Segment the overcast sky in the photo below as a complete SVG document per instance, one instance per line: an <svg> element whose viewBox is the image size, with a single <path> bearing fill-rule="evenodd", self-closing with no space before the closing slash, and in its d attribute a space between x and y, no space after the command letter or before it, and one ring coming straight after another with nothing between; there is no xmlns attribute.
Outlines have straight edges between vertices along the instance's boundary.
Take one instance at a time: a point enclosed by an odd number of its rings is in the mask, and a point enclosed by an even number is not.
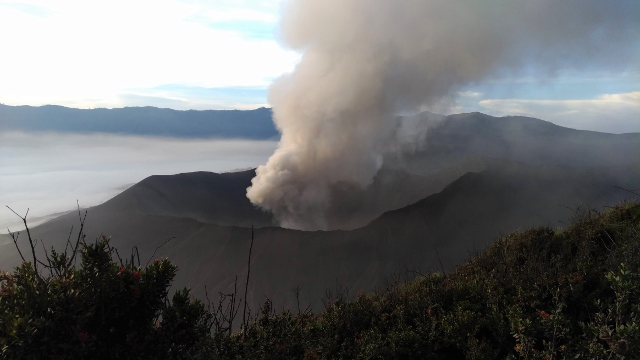
<svg viewBox="0 0 640 360"><path fill-rule="evenodd" d="M12 1L0 0L0 102L9 105L33 105L54 104L80 108L138 106L153 106L177 109L246 109L267 106L267 89L272 80L295 67L301 55L279 46L277 30L281 0L116 0L102 1L44 0ZM640 70L636 68L626 69L590 68L587 72L550 74L543 78L497 78L461 91L455 105L433 110L443 113L479 111L495 115L517 114L537 117L570 127L618 133L640 131ZM640 40L628 46L640 48Z"/></svg>

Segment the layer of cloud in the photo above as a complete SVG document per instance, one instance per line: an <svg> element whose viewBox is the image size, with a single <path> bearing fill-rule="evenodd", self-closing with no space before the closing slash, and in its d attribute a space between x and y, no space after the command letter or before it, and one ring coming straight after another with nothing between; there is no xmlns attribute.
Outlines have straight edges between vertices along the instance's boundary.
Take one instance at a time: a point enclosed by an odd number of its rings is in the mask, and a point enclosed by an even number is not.
<svg viewBox="0 0 640 360"><path fill-rule="evenodd" d="M140 94L124 94L118 96L119 104L124 107L128 106L133 107L142 104L146 106L153 106L161 108L168 108L178 110L206 110L210 109L229 110L251 110L270 106L265 102L245 102L243 98L231 99L225 97L208 99L195 99L179 94L175 94L158 93L152 92L149 94L143 92ZM112 106L103 106L111 109Z"/></svg>
<svg viewBox="0 0 640 360"><path fill-rule="evenodd" d="M129 185L137 182L151 175L199 171L221 172L240 168L255 167L264 163L278 145L273 141L224 140L189 140L153 137L123 136L103 134L83 135L63 133L44 133L4 132L0 135L0 203L0 231L5 232L8 225L12 230L19 229L19 219L3 206L8 205L23 215L29 207L32 219L75 208L77 199L82 207L93 206L105 201L120 192Z"/></svg>
<svg viewBox="0 0 640 360"><path fill-rule="evenodd" d="M594 99L574 100L544 100L522 99L492 99L482 100L478 104L491 114L499 116L510 115L521 115L534 117L550 121L562 126L579 129L615 133L640 132L640 91L618 94L606 94Z"/></svg>

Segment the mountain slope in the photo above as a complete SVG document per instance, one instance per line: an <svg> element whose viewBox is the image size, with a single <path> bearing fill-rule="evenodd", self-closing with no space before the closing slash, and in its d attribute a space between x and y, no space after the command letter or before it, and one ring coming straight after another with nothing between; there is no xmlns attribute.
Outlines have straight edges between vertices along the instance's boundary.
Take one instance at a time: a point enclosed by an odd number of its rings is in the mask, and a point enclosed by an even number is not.
<svg viewBox="0 0 640 360"><path fill-rule="evenodd" d="M261 227L274 225L271 214L263 211L251 204L246 195L246 190L255 174L255 169L239 172L218 174L209 172L200 172L172 175L157 175L151 176L134 185L108 201L94 208L107 217L114 216L119 213L132 213L189 218L202 222L226 226ZM387 211L400 208L441 190L449 183L469 171L485 169L484 160L479 158L457 164L438 173L425 176L410 174L398 169L382 168L376 176L370 187L363 189L345 184L335 185L331 192L333 200L332 207L328 213L328 222L333 229L352 229L363 226L376 217ZM70 225L76 220L70 215Z"/></svg>
<svg viewBox="0 0 640 360"><path fill-rule="evenodd" d="M442 121L426 121L422 126L427 127L426 136L423 140L424 146L418 151L404 154L393 162L411 172L423 174L437 171L469 156L480 156L509 159L534 164L551 164L575 166L597 166L620 165L636 162L640 155L640 133L618 134L611 134L565 128L539 119L518 116L494 117L479 113L449 115Z"/></svg>
<svg viewBox="0 0 640 360"><path fill-rule="evenodd" d="M301 302L312 303L317 308L325 290L336 286L336 281L354 290L370 290L384 284L385 277L406 267L428 269L448 268L460 263L475 249L482 249L497 236L524 226L560 226L574 215L571 208L584 203L596 208L625 201L631 195L612 186L637 188L640 175L640 165L600 168L576 168L561 166L517 164L512 162L497 161L487 165L487 170L476 173L469 173L454 181L442 191L407 207L386 213L363 228L347 231L306 232L270 227L256 229L249 299L251 304L257 304L264 296L285 296L294 285L303 284ZM138 246L143 261L151 257L155 249L172 236L176 237L158 250L154 257L167 257L181 268L175 286L191 286L197 296L202 296L206 284L210 294L230 290L236 275L242 280L246 274L246 264L251 236L250 229L209 224L186 218L144 214L134 211L103 216L109 212L97 206L90 210L86 226L88 239L94 239L102 233L112 237L113 244L121 250ZM69 221L78 214L71 214L32 229L34 238L44 239L47 246L64 247L69 231ZM0 268L6 269L17 263L17 254L10 244L0 247ZM277 306L292 305L292 299L275 298ZM21 247L26 246L22 236Z"/></svg>
<svg viewBox="0 0 640 360"><path fill-rule="evenodd" d="M234 225L248 227L262 227L272 225L272 218L270 214L262 211L252 205L246 197L246 188L251 185L251 179L256 175L254 170L220 174L208 172L200 172L163 176L151 176L136 184L103 204L98 206L103 212L111 214L130 212L153 215L190 218L206 223L212 223L220 225Z"/></svg>

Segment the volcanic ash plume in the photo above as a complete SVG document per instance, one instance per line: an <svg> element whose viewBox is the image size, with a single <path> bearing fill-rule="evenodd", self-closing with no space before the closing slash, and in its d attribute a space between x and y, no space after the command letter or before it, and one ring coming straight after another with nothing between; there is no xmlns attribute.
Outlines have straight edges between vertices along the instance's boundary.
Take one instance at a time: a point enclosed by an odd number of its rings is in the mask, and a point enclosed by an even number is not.
<svg viewBox="0 0 640 360"><path fill-rule="evenodd" d="M282 133L280 146L264 167L260 166L246 194L254 204L272 212L283 227L309 230L328 228L324 217L332 201L330 189L334 184L348 183L363 187L371 183L382 162L381 154L395 136L398 123L397 114L415 111L449 98L464 85L502 76L551 74L570 68L618 69L638 62L638 37L640 26L640 2L623 0L612 2L597 0L392 0L300 0L284 2L281 26L282 41L288 46L302 53L301 61L292 73L281 77L270 87L269 100L273 108L275 122Z"/></svg>

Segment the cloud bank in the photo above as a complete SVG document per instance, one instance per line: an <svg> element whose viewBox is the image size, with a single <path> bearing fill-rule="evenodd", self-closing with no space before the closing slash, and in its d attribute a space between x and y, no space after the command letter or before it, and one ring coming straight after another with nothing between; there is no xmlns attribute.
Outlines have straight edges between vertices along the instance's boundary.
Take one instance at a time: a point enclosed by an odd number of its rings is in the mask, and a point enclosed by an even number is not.
<svg viewBox="0 0 640 360"><path fill-rule="evenodd" d="M522 99L491 99L479 101L479 105L497 115L516 115L533 116L547 120L566 127L612 133L619 133L640 132L640 91L620 94L605 94L595 99L573 100L544 100Z"/></svg>
<svg viewBox="0 0 640 360"><path fill-rule="evenodd" d="M325 214L331 203L329 188L334 184L347 183L362 187L369 185L382 163L382 153L398 127L396 114L414 111L455 98L455 92L465 85L481 82L488 77L519 74L553 74L561 69L622 68L638 66L640 2L632 1L604 2L595 0L541 1L407 0L294 0L285 2L281 26L282 42L303 55L294 72L278 79L270 88L269 101L273 107L275 123L282 132L281 144L266 165L259 168L247 195L253 203L273 213L284 227L310 230L327 228Z"/></svg>
<svg viewBox="0 0 640 360"><path fill-rule="evenodd" d="M207 170L221 172L264 164L277 145L276 141L193 139L105 134L83 134L47 132L0 131L0 231L4 234L9 226L12 231L22 230L21 221L4 206L8 205L23 215L29 207L30 226L48 220L50 214L74 209L78 199L82 208L97 205L109 199L134 184L151 175L168 175L177 173Z"/></svg>

